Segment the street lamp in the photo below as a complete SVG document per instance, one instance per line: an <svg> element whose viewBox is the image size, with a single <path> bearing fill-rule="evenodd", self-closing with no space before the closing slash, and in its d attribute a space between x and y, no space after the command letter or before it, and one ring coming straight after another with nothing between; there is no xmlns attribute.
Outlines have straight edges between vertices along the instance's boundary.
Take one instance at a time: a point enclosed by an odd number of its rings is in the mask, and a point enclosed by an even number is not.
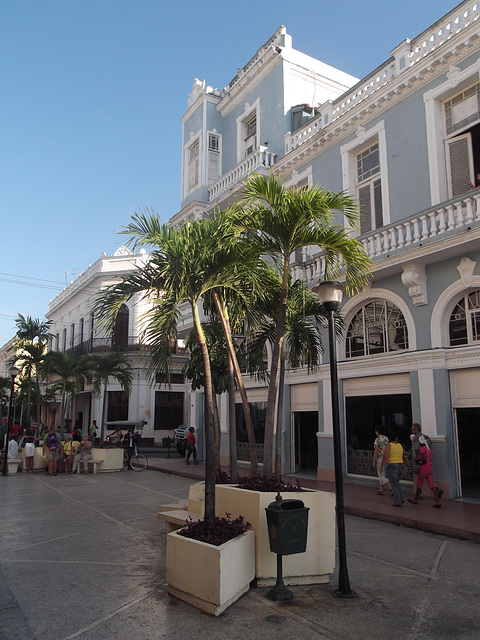
<svg viewBox="0 0 480 640"><path fill-rule="evenodd" d="M12 424L13 405L14 389L15 379L19 372L19 369L13 366L8 370L11 377L11 384L8 413L7 426L5 438L4 451L4 459L3 463L2 476L7 476L7 465L8 451L9 437Z"/></svg>
<svg viewBox="0 0 480 640"><path fill-rule="evenodd" d="M341 598L353 598L357 595L351 590L347 566L344 512L343 482L341 448L341 438L339 408L337 361L335 339L335 312L339 307L342 301L343 287L337 282L325 281L319 283L313 290L328 313L329 349L331 384L331 395L333 430L334 458L337 533L339 552L339 573L338 588L334 591L334 595Z"/></svg>

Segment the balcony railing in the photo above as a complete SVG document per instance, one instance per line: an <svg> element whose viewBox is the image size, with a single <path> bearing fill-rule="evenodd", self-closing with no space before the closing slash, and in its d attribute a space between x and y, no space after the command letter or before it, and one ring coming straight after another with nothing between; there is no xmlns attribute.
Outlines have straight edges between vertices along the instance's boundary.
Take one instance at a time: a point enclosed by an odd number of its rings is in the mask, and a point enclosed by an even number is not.
<svg viewBox="0 0 480 640"><path fill-rule="evenodd" d="M383 227L369 234L359 238L370 258L375 262L384 258L392 257L403 252L407 249L418 248L444 239L451 235L476 227L480 227L480 188L461 198L457 198L444 202L439 206L428 209L416 215ZM325 259L322 253L314 258L309 258L302 264L294 264L291 269L292 275L295 279L302 279L311 283L323 277L325 270Z"/></svg>
<svg viewBox="0 0 480 640"><path fill-rule="evenodd" d="M227 191L238 185L238 183L245 179L249 174L255 171L267 169L275 163L276 154L270 151L265 146L261 146L241 162L232 170L224 175L215 183L209 189L209 202L211 202Z"/></svg>
<svg viewBox="0 0 480 640"><path fill-rule="evenodd" d="M111 338L105 337L103 338L94 338L83 342L68 349L66 353L77 355L84 355L94 353L102 353L112 351L117 351L127 353L132 353L142 351L147 351L151 350L148 344L141 343L138 337L129 337L125 339L115 341ZM188 350L183 346L183 341L172 341L171 350L172 355L188 355Z"/></svg>

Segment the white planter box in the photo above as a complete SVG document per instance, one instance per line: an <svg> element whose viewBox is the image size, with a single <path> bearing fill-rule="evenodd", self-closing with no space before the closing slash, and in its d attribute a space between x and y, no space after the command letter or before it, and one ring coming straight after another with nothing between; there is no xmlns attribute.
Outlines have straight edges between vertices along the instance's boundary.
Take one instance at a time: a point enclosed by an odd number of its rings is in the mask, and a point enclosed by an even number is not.
<svg viewBox="0 0 480 640"><path fill-rule="evenodd" d="M299 499L310 509L309 514L306 552L283 557L282 566L284 583L289 585L325 583L329 581L329 575L333 573L335 565L335 494L328 492L309 490L301 492L282 492L282 499ZM277 492L261 492L242 489L232 485L216 485L216 515L222 516L229 512L233 518L243 515L255 532L256 552L256 575L258 586L275 585L277 573L277 557L270 550L265 508L276 499Z"/></svg>
<svg viewBox="0 0 480 640"><path fill-rule="evenodd" d="M166 577L170 594L208 613L216 616L220 614L243 594L249 590L250 582L255 578L255 534L252 530L219 546L216 546L181 536L176 532L168 533L167 548Z"/></svg>

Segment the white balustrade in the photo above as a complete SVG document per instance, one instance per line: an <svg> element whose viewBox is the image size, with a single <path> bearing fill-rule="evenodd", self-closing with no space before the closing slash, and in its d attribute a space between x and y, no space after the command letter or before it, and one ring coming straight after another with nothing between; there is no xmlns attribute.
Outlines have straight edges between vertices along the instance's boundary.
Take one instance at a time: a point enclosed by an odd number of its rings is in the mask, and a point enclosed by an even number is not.
<svg viewBox="0 0 480 640"><path fill-rule="evenodd" d="M251 173L261 168L267 168L271 166L275 163L276 154L262 146L248 156L232 170L224 175L215 183L209 189L209 202L211 202L230 189L237 186L237 183L243 180Z"/></svg>
<svg viewBox="0 0 480 640"><path fill-rule="evenodd" d="M435 241L437 236L469 229L474 225L478 228L480 224L480 188L476 194L467 195L461 200L453 200L443 206L423 212L415 217L401 221L394 225L384 227L358 239L362 244L367 255L374 261L394 255L408 247L413 247ZM320 254L309 262L304 263L304 276L307 282L311 282L322 277L325 271L325 256ZM292 266L292 276L297 277L300 272L299 265Z"/></svg>

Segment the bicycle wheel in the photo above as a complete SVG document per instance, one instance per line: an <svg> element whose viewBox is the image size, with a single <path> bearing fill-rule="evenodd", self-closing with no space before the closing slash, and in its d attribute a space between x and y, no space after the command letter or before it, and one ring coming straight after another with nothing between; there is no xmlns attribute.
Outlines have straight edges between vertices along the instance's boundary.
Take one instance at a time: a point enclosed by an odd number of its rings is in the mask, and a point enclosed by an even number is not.
<svg viewBox="0 0 480 640"><path fill-rule="evenodd" d="M135 471L143 471L147 467L148 463L147 457L141 453L137 453L132 456L130 460L130 467Z"/></svg>

